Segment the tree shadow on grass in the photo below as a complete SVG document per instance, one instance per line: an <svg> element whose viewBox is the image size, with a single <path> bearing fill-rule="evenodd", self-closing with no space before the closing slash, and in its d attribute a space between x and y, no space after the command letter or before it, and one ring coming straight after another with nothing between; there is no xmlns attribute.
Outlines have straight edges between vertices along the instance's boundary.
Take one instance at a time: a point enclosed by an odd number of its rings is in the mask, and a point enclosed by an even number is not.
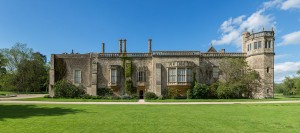
<svg viewBox="0 0 300 133"><path fill-rule="evenodd" d="M33 117L36 116L58 116L62 115L78 113L79 112L84 112L81 110L77 110L68 108L52 107L41 107L34 105L0 105L0 121L4 121L3 120L8 118L12 119L27 118Z"/></svg>

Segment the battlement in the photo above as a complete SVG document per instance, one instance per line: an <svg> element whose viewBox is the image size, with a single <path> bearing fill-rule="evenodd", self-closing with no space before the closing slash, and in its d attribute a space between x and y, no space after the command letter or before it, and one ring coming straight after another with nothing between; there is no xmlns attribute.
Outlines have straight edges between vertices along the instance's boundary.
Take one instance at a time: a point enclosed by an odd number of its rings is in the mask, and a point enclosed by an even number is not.
<svg viewBox="0 0 300 133"><path fill-rule="evenodd" d="M262 37L274 37L274 31L263 31L254 33L252 32L253 33L247 32L245 34L245 38L246 40L244 41L248 41L248 40L257 38Z"/></svg>
<svg viewBox="0 0 300 133"><path fill-rule="evenodd" d="M200 51L153 51L152 54L154 56L198 56L200 55Z"/></svg>

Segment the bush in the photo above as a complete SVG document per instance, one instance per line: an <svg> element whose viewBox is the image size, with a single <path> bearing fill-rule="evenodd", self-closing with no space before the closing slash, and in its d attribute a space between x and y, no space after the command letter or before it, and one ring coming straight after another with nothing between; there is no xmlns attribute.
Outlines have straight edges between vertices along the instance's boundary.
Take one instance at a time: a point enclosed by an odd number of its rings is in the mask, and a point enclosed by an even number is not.
<svg viewBox="0 0 300 133"><path fill-rule="evenodd" d="M188 89L186 95L187 93L187 99L193 99L193 93L192 89Z"/></svg>
<svg viewBox="0 0 300 133"><path fill-rule="evenodd" d="M86 94L85 88L82 85L78 86L73 85L72 83L66 80L61 80L57 82L56 82L54 86L54 91L55 97L70 98L81 97L85 94Z"/></svg>
<svg viewBox="0 0 300 133"><path fill-rule="evenodd" d="M178 97L178 90L176 88L172 88L168 87L167 92L167 98L170 99L177 99Z"/></svg>
<svg viewBox="0 0 300 133"><path fill-rule="evenodd" d="M128 95L125 95L121 96L121 99L126 100L132 99L130 98L132 97Z"/></svg>
<svg viewBox="0 0 300 133"><path fill-rule="evenodd" d="M145 95L145 99L148 100L154 100L158 98L156 94L152 92L146 92Z"/></svg>
<svg viewBox="0 0 300 133"><path fill-rule="evenodd" d="M109 88L97 88L97 95L100 96L108 96L113 94L112 90Z"/></svg>
<svg viewBox="0 0 300 133"><path fill-rule="evenodd" d="M193 93L193 98L198 99L202 98L206 98L208 97L209 89L207 85L199 83L198 84L197 82L193 88L192 95Z"/></svg>

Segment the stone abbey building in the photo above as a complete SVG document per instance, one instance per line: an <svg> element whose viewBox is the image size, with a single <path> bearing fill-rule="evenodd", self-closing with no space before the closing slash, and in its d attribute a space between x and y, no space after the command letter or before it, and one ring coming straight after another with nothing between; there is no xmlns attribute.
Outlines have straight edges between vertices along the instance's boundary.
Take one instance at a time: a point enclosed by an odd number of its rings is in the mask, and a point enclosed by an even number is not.
<svg viewBox="0 0 300 133"><path fill-rule="evenodd" d="M115 95L123 95L126 93L125 88L127 81L130 81L133 87L137 88L137 95L143 96L144 92L153 92L159 95L161 95L166 92L166 89L174 87L178 89L181 94L185 95L187 90L192 87L192 83L194 79L201 83L210 84L216 81L223 76L219 70L219 62L224 58L244 58L250 67L258 72L263 80L262 86L254 97L260 98L273 97L274 75L274 31L264 31L253 33L245 31L242 35L242 53L237 53L227 52L223 49L217 52L212 45L207 52L193 51L152 51L152 43L150 38L148 41L148 53L127 53L126 48L126 40L120 40L119 43L120 50L116 53L105 53L104 42L102 45L102 53L72 54L52 54L51 57L50 82L49 91L52 96L54 95L52 89L55 82L59 80L59 75L77 85L81 84L87 88L87 93L91 95L97 95L97 89L108 88L112 89Z"/></svg>

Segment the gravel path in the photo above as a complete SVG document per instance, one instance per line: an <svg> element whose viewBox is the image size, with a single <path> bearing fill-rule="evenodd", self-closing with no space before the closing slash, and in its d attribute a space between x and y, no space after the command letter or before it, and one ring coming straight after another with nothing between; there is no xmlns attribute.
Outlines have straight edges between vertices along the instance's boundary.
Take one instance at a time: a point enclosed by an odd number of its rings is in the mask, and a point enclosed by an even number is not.
<svg viewBox="0 0 300 133"><path fill-rule="evenodd" d="M14 97L0 98L0 101L4 101L11 100L19 99L30 98L43 97L48 94L18 94L16 95L18 96Z"/></svg>

